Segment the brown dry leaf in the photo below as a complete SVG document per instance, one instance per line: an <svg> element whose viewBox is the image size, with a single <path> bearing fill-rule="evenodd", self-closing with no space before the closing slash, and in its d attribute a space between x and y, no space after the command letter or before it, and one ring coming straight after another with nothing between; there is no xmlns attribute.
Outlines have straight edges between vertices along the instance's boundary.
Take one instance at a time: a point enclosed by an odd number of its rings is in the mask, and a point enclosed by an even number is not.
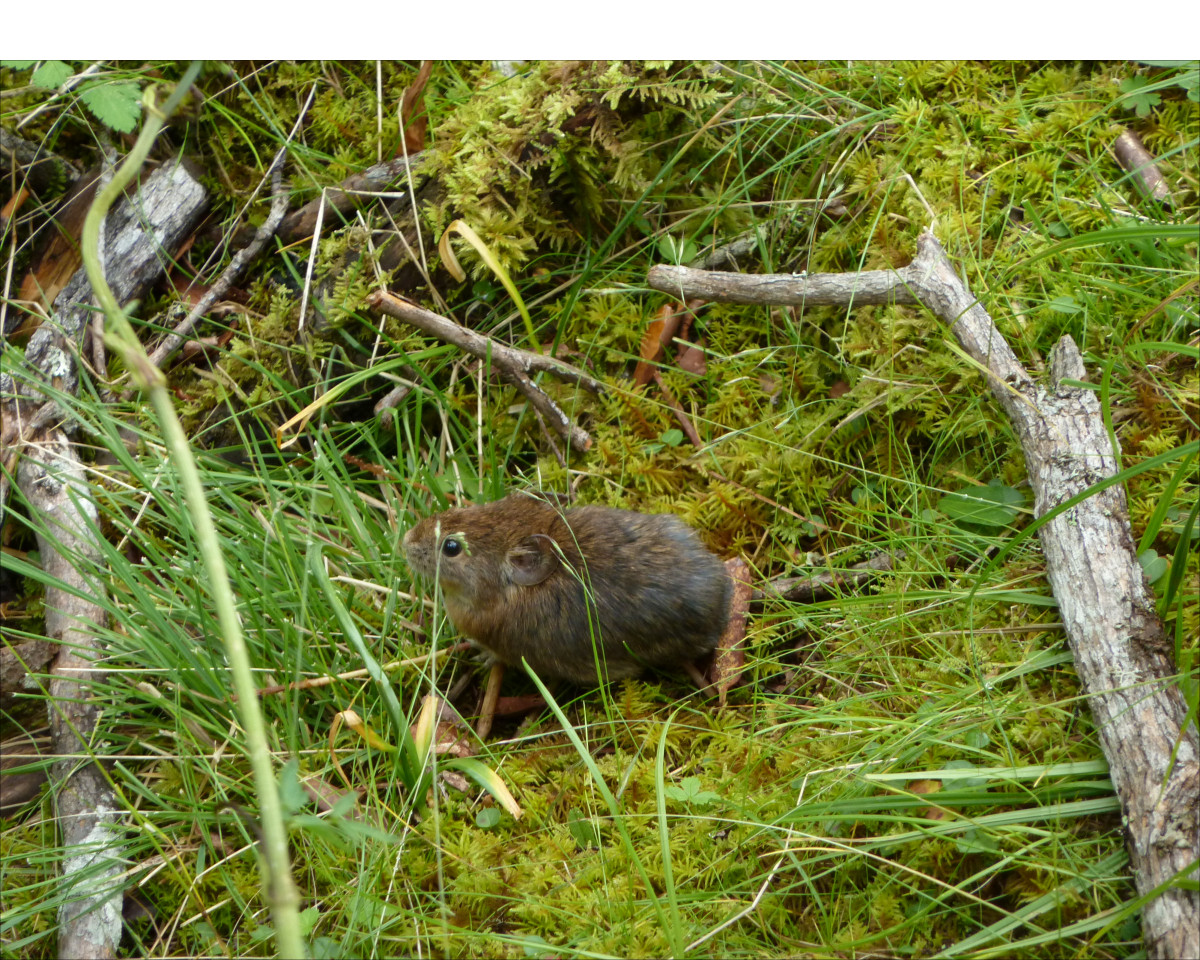
<svg viewBox="0 0 1200 960"><path fill-rule="evenodd" d="M654 364L658 362L663 355L666 345L670 343L678 330L683 314L668 302L659 311L658 317L649 324L640 346L640 360L635 370L633 379L635 386L643 386L653 379L655 372Z"/></svg>
<svg viewBox="0 0 1200 960"><path fill-rule="evenodd" d="M829 395L830 399L837 399L849 392L850 388L849 384L843 380L838 380L829 387Z"/></svg>
<svg viewBox="0 0 1200 960"><path fill-rule="evenodd" d="M346 796L353 794L356 798L355 810L349 815L356 819L360 819L361 815L357 803L357 792L352 790L341 790L320 776L315 775L299 781L301 787L322 813L330 812Z"/></svg>
<svg viewBox="0 0 1200 960"><path fill-rule="evenodd" d="M37 301L48 309L82 263L78 245L83 223L94 195L98 171L93 171L76 181L64 202L55 215L53 225L54 233L35 255L35 259L21 282L19 299Z"/></svg>
<svg viewBox="0 0 1200 960"><path fill-rule="evenodd" d="M7 231L8 223L21 207L31 194L29 190L25 187L20 187L10 198L0 210L0 229Z"/></svg>
<svg viewBox="0 0 1200 960"><path fill-rule="evenodd" d="M722 707L726 704L728 691L740 681L745 660L742 645L745 637L747 617L753 589L749 565L738 556L725 562L727 572L734 586L729 619L718 645L711 670L711 677L718 690L719 703Z"/></svg>
<svg viewBox="0 0 1200 960"><path fill-rule="evenodd" d="M702 339L698 344L689 344L679 350L677 357L677 364L680 369L690 373L702 376L706 374L706 355L704 349L706 341Z"/></svg>
<svg viewBox="0 0 1200 960"><path fill-rule="evenodd" d="M433 60L423 60L420 65L417 76L412 84L404 89L400 111L400 124L404 134L404 148L409 156L421 151L425 148L428 118L423 99L424 91L431 74Z"/></svg>
<svg viewBox="0 0 1200 960"><path fill-rule="evenodd" d="M942 791L942 781L930 779L923 779L910 782L907 788L910 792L920 795L931 795ZM937 820L945 820L949 815L948 811L942 808L932 806L926 809L924 816L928 819Z"/></svg>
<svg viewBox="0 0 1200 960"><path fill-rule="evenodd" d="M494 711L494 716L503 717L518 715L542 708L546 705L543 697L539 694L533 695L511 696L502 696L497 699Z"/></svg>

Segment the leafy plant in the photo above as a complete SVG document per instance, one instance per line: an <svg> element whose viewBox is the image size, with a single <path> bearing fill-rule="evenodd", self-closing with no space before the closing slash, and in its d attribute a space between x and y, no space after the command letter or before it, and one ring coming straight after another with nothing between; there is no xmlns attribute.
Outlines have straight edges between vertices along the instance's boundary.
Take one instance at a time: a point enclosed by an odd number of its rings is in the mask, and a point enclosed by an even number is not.
<svg viewBox="0 0 1200 960"><path fill-rule="evenodd" d="M699 777L691 776L684 778L678 786L671 786L666 788L666 795L686 805L705 806L718 802L721 798L717 793L701 789L701 781Z"/></svg>
<svg viewBox="0 0 1200 960"><path fill-rule="evenodd" d="M72 92L97 120L118 133L132 133L142 113L142 85L129 81L92 79L84 82ZM30 82L33 86L47 90L57 90L75 75L75 69L64 61L48 60L43 62L31 72ZM37 61L3 60L0 65L18 71L30 69Z"/></svg>

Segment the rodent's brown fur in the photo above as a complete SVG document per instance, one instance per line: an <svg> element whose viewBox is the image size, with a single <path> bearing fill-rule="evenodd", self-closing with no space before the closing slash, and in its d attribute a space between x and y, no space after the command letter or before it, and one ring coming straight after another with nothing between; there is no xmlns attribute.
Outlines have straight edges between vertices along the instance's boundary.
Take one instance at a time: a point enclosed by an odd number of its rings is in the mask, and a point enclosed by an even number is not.
<svg viewBox="0 0 1200 960"><path fill-rule="evenodd" d="M714 649L728 620L732 586L721 561L706 549L693 530L677 517L588 506L563 511L539 498L517 493L490 504L451 509L420 521L403 537L410 568L432 582L436 575L443 592L447 612L458 629L509 665L520 665L522 656L539 676L593 684L600 678L616 679L631 676L647 666L674 666ZM460 551L451 557L443 546L450 538L459 541Z"/></svg>

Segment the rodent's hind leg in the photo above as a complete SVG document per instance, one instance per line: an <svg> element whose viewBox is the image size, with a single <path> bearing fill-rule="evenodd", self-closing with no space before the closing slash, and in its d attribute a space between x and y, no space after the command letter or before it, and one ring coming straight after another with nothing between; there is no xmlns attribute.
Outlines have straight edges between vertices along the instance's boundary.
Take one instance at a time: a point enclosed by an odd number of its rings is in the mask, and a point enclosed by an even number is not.
<svg viewBox="0 0 1200 960"><path fill-rule="evenodd" d="M496 706L499 696L501 685L506 668L504 663L493 657L487 684L476 727L476 733L481 740L485 740L490 733L493 724Z"/></svg>
<svg viewBox="0 0 1200 960"><path fill-rule="evenodd" d="M693 660L685 660L681 662L681 666L702 693L708 689L710 683L708 679Z"/></svg>

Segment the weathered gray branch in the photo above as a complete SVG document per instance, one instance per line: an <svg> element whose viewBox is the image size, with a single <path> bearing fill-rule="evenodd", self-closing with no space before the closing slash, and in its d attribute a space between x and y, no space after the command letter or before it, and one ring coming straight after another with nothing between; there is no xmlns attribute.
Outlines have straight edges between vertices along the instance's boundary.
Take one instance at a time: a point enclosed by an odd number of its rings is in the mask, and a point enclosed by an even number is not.
<svg viewBox="0 0 1200 960"><path fill-rule="evenodd" d="M172 254L195 227L207 204L207 193L182 164L169 163L160 167L106 218L104 234L104 258L109 283L117 300L123 304L142 297L169 265ZM44 385L52 385L56 391L74 395L79 388L76 361L83 336L92 315L92 289L82 266L55 299L52 316L35 331L26 350L22 382L16 385L10 373L0 374L0 396L44 397Z"/></svg>
<svg viewBox="0 0 1200 960"><path fill-rule="evenodd" d="M118 803L102 771L89 757L92 751L86 740L93 735L99 710L89 686L104 675L94 663L100 647L97 632L107 621L101 604L103 588L96 578L102 556L96 542L100 519L81 464L64 432L55 429L43 442L26 444L16 479L30 507L45 572L54 581L45 590L45 621L47 637L60 645L49 687L49 720L56 759L51 769L63 856L58 955L65 958L106 958L114 956L122 931L122 887L117 879L123 870Z"/></svg>
<svg viewBox="0 0 1200 960"><path fill-rule="evenodd" d="M1200 859L1200 753L1194 728L1185 729L1186 705L1176 681L1170 648L1136 554L1123 486L1116 485L1096 494L1046 524L1039 531L1049 578L1122 808L1137 891L1143 895L1171 880ZM835 305L921 302L949 325L965 351L986 368L989 387L1010 418L1022 445L1039 517L1118 471L1095 392L1066 384L1085 377L1083 361L1073 340L1065 335L1051 354L1049 387L1033 382L986 312L959 277L937 240L928 232L919 238L917 259L901 270L803 276L747 277L660 266L650 270L649 285L674 296L760 304ZM1149 903L1142 914L1148 955L1157 958L1200 957L1200 893L1175 886Z"/></svg>
<svg viewBox="0 0 1200 960"><path fill-rule="evenodd" d="M78 391L77 357L93 311L91 286L82 267L55 299L53 314L31 337L20 371L0 373L0 402L4 417L5 468L20 449L16 478L30 508L45 572L52 578L45 595L46 637L59 645L49 689L50 728L56 760L51 769L60 824L64 902L59 912L59 957L104 958L114 956L121 936L122 905L119 807L103 772L89 756L99 710L89 693L92 684L104 676L94 663L101 649L98 633L104 627L103 586L95 579L100 559L98 513L83 470L65 433L52 422L66 418L51 398L50 390L70 395ZM108 282L121 304L140 299L163 274L173 252L196 225L208 201L204 189L181 164L161 166L106 218L103 255Z"/></svg>

